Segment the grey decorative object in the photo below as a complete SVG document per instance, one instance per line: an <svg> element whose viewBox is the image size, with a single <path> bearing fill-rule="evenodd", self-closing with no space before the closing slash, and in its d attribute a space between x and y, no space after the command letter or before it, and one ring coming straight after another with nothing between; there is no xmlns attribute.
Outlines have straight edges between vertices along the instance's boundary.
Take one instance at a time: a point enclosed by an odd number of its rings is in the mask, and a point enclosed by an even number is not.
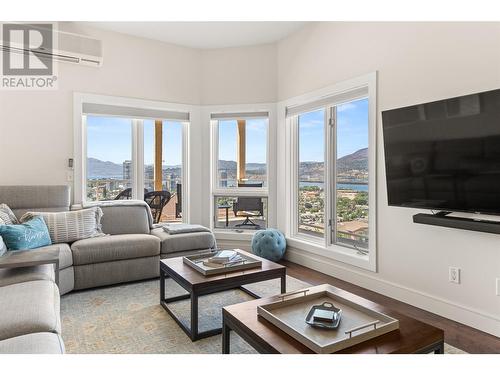
<svg viewBox="0 0 500 375"><path fill-rule="evenodd" d="M320 305L314 305L309 312L305 320L308 325L315 327L329 329L335 329L339 326L342 314L342 310L336 307L330 302L324 302ZM323 312L332 312L332 319L331 321L315 319L316 314Z"/></svg>

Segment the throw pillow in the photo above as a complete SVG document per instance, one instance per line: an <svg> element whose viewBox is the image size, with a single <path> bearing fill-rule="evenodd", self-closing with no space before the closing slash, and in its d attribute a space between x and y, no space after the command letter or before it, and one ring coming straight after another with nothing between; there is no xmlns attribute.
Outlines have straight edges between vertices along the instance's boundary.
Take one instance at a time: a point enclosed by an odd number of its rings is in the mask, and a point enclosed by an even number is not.
<svg viewBox="0 0 500 375"><path fill-rule="evenodd" d="M18 250L33 249L45 246L51 245L51 239L46 225L42 217L36 217L22 224L4 225L0 225L0 235L9 250Z"/></svg>
<svg viewBox="0 0 500 375"><path fill-rule="evenodd" d="M100 207L95 207L75 211L59 212L28 212L21 217L21 223L34 217L42 217L47 225L51 239L53 243L70 243L79 240L103 235L101 228L101 220L103 213Z"/></svg>
<svg viewBox="0 0 500 375"><path fill-rule="evenodd" d="M10 225L15 224L19 224L19 221L8 205L4 204L0 204L0 218L5 224Z"/></svg>

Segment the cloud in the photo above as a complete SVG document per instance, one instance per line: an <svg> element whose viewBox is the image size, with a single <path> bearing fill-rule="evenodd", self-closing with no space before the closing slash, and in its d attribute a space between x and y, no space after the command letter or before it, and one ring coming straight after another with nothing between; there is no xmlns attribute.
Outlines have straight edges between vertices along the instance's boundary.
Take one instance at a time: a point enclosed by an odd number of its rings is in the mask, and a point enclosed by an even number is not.
<svg viewBox="0 0 500 375"><path fill-rule="evenodd" d="M299 126L301 129L316 128L319 126L323 126L324 124L324 120L307 120L303 122L299 122Z"/></svg>
<svg viewBox="0 0 500 375"><path fill-rule="evenodd" d="M357 106L351 102L337 106L337 112L343 112L349 110L355 109Z"/></svg>

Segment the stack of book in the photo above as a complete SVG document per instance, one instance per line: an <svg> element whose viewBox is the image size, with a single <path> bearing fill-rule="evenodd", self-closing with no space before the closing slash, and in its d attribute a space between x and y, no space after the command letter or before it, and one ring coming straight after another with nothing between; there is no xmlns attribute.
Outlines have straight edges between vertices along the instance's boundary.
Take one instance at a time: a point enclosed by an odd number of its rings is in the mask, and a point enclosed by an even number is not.
<svg viewBox="0 0 500 375"><path fill-rule="evenodd" d="M236 264L241 263L246 261L237 251L231 250L223 250L218 252L213 256L203 261L203 264L208 267L219 268L225 267Z"/></svg>

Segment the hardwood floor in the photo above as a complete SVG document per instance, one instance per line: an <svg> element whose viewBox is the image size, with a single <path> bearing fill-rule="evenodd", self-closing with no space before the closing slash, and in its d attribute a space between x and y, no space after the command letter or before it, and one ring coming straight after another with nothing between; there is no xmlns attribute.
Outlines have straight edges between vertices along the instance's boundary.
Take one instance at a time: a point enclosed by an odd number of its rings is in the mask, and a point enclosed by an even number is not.
<svg viewBox="0 0 500 375"><path fill-rule="evenodd" d="M281 263L287 266L287 274L291 276L309 283L315 285L327 283L361 296L401 313L435 326L444 330L445 334L445 342L469 353L500 353L500 339L494 336L454 321L445 318L380 294L316 271L288 261L283 260Z"/></svg>

